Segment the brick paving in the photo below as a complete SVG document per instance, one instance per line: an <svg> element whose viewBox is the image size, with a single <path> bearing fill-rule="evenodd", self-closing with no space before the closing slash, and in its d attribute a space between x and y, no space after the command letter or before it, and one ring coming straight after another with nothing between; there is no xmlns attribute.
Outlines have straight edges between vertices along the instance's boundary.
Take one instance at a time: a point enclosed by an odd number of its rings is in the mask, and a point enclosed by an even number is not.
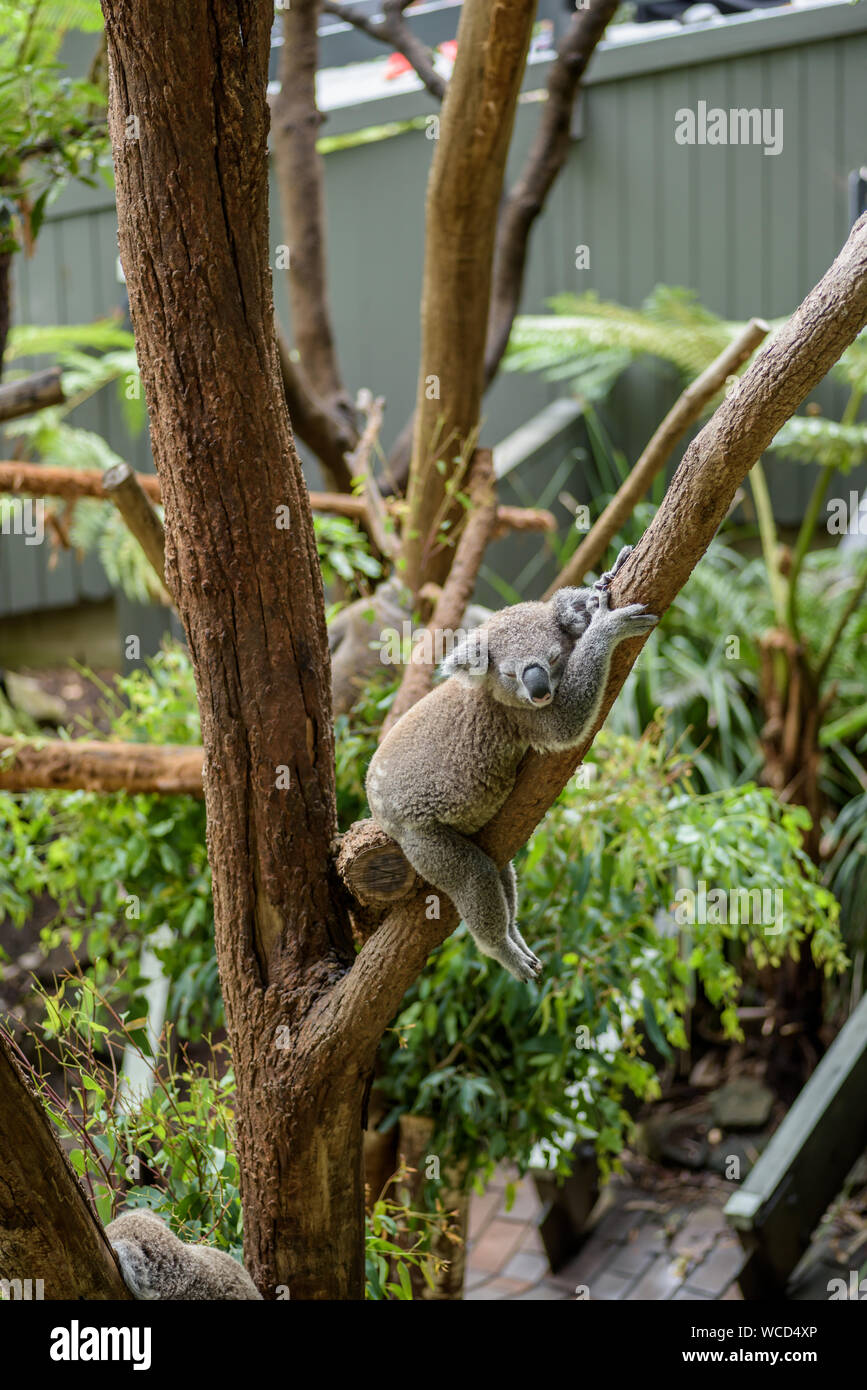
<svg viewBox="0 0 867 1390"><path fill-rule="evenodd" d="M465 1300L477 1301L498 1300L574 1300L577 1296L609 1300L685 1299L706 1301L741 1297L734 1280L741 1263L740 1246L722 1218L722 1208L732 1189L722 1182L676 1202L649 1199L646 1190L616 1179L605 1189L607 1207L579 1252L557 1274L550 1271L537 1227L543 1209L531 1178L519 1179L513 1170L500 1169L482 1196L474 1196L471 1204ZM517 1191L511 1210L506 1208L505 1187L510 1181Z"/></svg>
<svg viewBox="0 0 867 1390"><path fill-rule="evenodd" d="M543 1209L532 1180L503 1167L482 1196L473 1196L470 1212L465 1299L473 1301L504 1300L566 1301L575 1299L729 1301L742 1299L736 1280L743 1258L740 1244L722 1215L733 1185L713 1175L659 1169L613 1179L605 1189L591 1231L580 1250L556 1273L551 1273L537 1227ZM867 1227L863 1226L847 1243L820 1233L789 1286L791 1300L827 1300L829 1279L867 1261ZM510 1210L506 1210L506 1183L514 1184L515 1199Z"/></svg>

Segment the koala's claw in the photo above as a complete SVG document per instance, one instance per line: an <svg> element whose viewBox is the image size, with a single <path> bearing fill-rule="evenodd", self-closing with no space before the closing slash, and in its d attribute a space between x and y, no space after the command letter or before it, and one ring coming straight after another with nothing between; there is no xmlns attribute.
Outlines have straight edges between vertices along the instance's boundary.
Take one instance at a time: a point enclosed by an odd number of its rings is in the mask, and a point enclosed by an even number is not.
<svg viewBox="0 0 867 1390"><path fill-rule="evenodd" d="M525 956L516 950L514 954L510 953L502 958L500 963L518 980L524 982L533 982L537 980L542 970L542 962L535 957Z"/></svg>
<svg viewBox="0 0 867 1390"><path fill-rule="evenodd" d="M649 632L659 621L658 616L648 613L644 604L633 604L620 609L614 610L613 614L616 618L619 626L627 631L629 636L637 636Z"/></svg>

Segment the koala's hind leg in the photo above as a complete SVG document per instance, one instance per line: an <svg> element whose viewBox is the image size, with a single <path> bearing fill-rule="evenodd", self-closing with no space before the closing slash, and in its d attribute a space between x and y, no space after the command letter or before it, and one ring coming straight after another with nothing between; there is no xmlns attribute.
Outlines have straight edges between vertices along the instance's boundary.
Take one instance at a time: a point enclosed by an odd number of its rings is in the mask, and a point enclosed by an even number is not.
<svg viewBox="0 0 867 1390"><path fill-rule="evenodd" d="M541 970L541 963L527 945L517 927L517 916L518 894L516 873L513 864L510 860L501 871L500 876L503 886L509 912L509 922L507 930L507 934L510 940L527 959L534 973Z"/></svg>
<svg viewBox="0 0 867 1390"><path fill-rule="evenodd" d="M401 828L399 843L412 867L432 885L447 894L465 922L480 952L495 959L520 980L532 980L537 976L528 952L520 950L509 934L510 910L502 880L495 864L480 848L452 828L441 824L406 826Z"/></svg>

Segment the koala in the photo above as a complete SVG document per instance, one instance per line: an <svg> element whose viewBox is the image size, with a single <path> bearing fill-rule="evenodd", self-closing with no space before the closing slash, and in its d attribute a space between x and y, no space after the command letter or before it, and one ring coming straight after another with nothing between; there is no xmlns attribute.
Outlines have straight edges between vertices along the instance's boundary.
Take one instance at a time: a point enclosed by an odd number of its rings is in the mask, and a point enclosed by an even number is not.
<svg viewBox="0 0 867 1390"><path fill-rule="evenodd" d="M116 1254L125 1283L136 1299L152 1301L169 1300L205 1301L210 1300L261 1300L262 1296L242 1266L226 1252L203 1245L185 1244L167 1227L161 1218L151 1211L140 1209L123 1213L106 1227L106 1235Z"/></svg>
<svg viewBox="0 0 867 1390"><path fill-rule="evenodd" d="M518 766L528 749L549 753L578 746L597 718L613 651L621 641L648 633L658 620L639 603L611 610L608 591L610 581L631 551L625 548L613 568L591 589L560 589L548 603L526 602L495 613L480 629L468 634L441 665L447 679L398 719L372 757L365 785L374 821L399 844L410 864L426 881L448 895L465 922L479 950L501 963L517 980L533 981L542 965L524 941L517 927L517 881L512 863L500 871L489 856L470 839L493 818L513 789Z"/></svg>

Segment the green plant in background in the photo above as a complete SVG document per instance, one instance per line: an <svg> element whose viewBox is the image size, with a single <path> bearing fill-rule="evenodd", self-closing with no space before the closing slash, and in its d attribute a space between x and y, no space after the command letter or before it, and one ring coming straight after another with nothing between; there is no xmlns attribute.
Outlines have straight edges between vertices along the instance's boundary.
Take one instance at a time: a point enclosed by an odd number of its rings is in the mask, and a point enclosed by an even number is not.
<svg viewBox="0 0 867 1390"><path fill-rule="evenodd" d="M671 363L680 372L684 386L707 366L746 328L744 323L724 321L700 303L694 291L679 287L657 285L638 310L600 299L595 293L557 295L548 301L553 314L515 318L504 363L505 371L542 372L548 380L569 382L575 392L588 402L602 400L625 369L639 357L655 357Z"/></svg>
<svg viewBox="0 0 867 1390"><path fill-rule="evenodd" d="M586 787L571 784L534 834L520 865L522 931L547 967L538 985L521 985L469 947L462 928L445 942L408 995L384 1046L384 1074L377 1084L390 1108L384 1128L406 1111L425 1113L437 1124L431 1151L466 1162L468 1174L482 1179L504 1158L526 1168L533 1144L540 1144L552 1165L565 1172L576 1139L593 1141L604 1171L621 1151L629 1122L623 1099L629 1093L647 1099L659 1092L654 1066L643 1053L645 1036L663 1056L687 1044L684 1025L694 980L704 988L729 1038L740 1036L735 1008L740 981L731 959L733 942L759 966L799 952L808 937L815 962L831 974L846 964L837 924L838 906L800 845L808 819L801 808L782 808L769 790L747 785L699 795L680 754L665 754L659 735L634 742L602 733L593 750L599 775ZM677 927L668 913L678 885L703 881L723 890L780 890L784 907L782 921L755 925L726 922Z"/></svg>
<svg viewBox="0 0 867 1390"><path fill-rule="evenodd" d="M46 891L58 906L55 918L41 933L45 950L66 942L74 952L86 950L94 983L107 988L116 977L119 1000L140 984L139 956L142 944L165 923L172 931L172 943L155 949L172 983L172 1010L183 1035L195 1036L222 1023L222 1008L213 943L210 873L205 846L204 803L188 797L106 795L86 792L33 792L22 796L0 795L0 915L21 923L28 917L38 896ZM113 737L136 742L187 744L201 741L191 665L185 652L172 646L146 667L116 681L117 689L103 688L104 708Z"/></svg>
<svg viewBox="0 0 867 1390"><path fill-rule="evenodd" d="M122 1015L88 977L68 976L52 994L44 994L45 1018L36 1036L37 1060L32 1067L4 1029L4 1036L28 1072L102 1223L107 1224L122 1207L149 1209L164 1217L183 1241L205 1242L242 1258L242 1218L233 1111L235 1083L225 1044L208 1044L205 1059L195 1059L176 1048L169 1028L154 1052L141 1019L133 1016L145 1003L136 998ZM430 1252L432 1234L450 1229L446 1214L411 1211L386 1189L368 1212L366 1242L367 1298L405 1301L412 1298L411 1272L416 1269L431 1286L436 1264ZM126 1047L145 1060L152 1084L149 1094L125 1092L119 1062Z"/></svg>
<svg viewBox="0 0 867 1390"><path fill-rule="evenodd" d="M105 117L105 91L94 81L68 79L57 55L69 29L101 34L103 25L99 0L0 0L0 254L17 251L22 244L30 249L38 234L48 202L56 196L71 177L93 184L99 172L111 186L112 178Z"/></svg>
<svg viewBox="0 0 867 1390"><path fill-rule="evenodd" d="M15 436L26 445L27 457L65 468L105 471L123 460L101 435L71 421L75 411L102 391L113 387L121 404L130 439L137 437L148 422L132 333L110 318L83 325L43 326L23 325L11 330L6 358L9 364L29 358L49 358L63 368L64 404L46 408L15 423ZM77 500L68 522L70 542L79 552L96 554L113 586L135 602L162 602L164 596L149 562L113 505L85 498ZM313 519L324 585L342 581L349 596L362 592L381 577L381 565L372 553L367 536L353 521L329 513Z"/></svg>

